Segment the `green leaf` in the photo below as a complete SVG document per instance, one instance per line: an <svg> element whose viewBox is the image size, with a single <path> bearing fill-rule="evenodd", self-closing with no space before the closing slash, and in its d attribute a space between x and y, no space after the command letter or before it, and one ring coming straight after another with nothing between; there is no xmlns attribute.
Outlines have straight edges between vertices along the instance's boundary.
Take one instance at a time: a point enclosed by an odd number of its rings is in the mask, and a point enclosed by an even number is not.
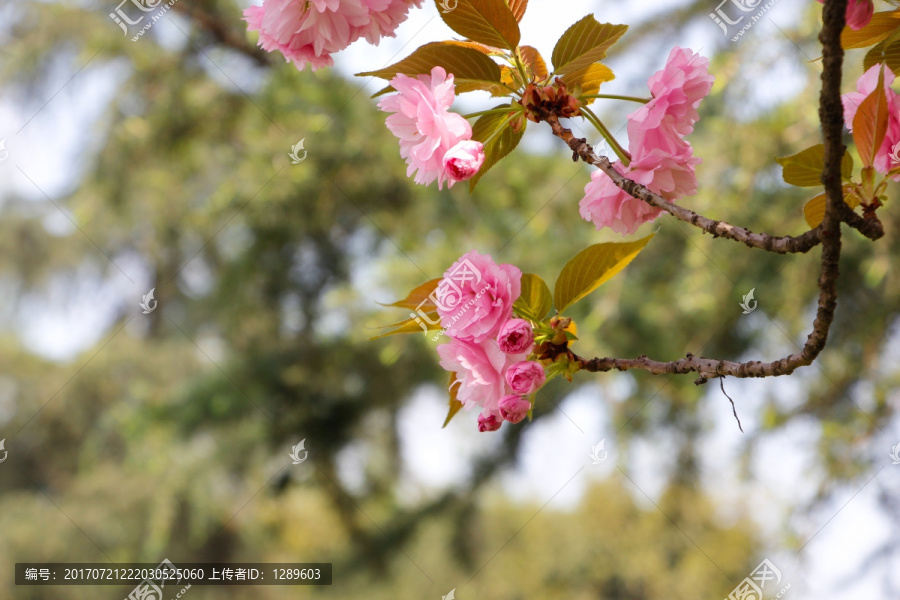
<svg viewBox="0 0 900 600"><path fill-rule="evenodd" d="M458 0L457 6L452 11L446 12L441 11L441 0L435 0L440 16L449 27L461 35L474 41L500 48L515 49L519 43L520 33L516 17L505 0Z"/></svg>
<svg viewBox="0 0 900 600"><path fill-rule="evenodd" d="M821 185L821 175L824 168L824 144L818 144L791 156L776 158L777 162L783 166L783 178L786 183L801 187L811 187ZM849 179L852 173L853 165L853 159L846 151L842 159L841 171L843 179Z"/></svg>
<svg viewBox="0 0 900 600"><path fill-rule="evenodd" d="M527 7L528 0L508 0L508 4L510 9L513 13L517 22L521 22Z"/></svg>
<svg viewBox="0 0 900 600"><path fill-rule="evenodd" d="M547 314L551 307L551 294L549 288L542 278L537 275L527 273L522 275L521 284L521 294L514 304L513 309L517 314L524 318L534 321L541 321Z"/></svg>
<svg viewBox="0 0 900 600"><path fill-rule="evenodd" d="M584 95L593 95L598 93L602 83L613 80L615 76L611 69L601 63L595 63L583 68L565 75L561 78L570 91L580 90L576 97ZM584 104L589 104L595 100L589 98L581 102Z"/></svg>
<svg viewBox="0 0 900 600"><path fill-rule="evenodd" d="M500 68L496 63L483 53L471 47L453 41L449 42L433 42L419 48L406 58L390 66L374 71L358 73L357 76L373 76L389 80L398 74L413 76L424 74L430 74L433 67L439 66L454 75L457 94L477 90L486 90L496 95L505 93L505 88L500 87ZM386 92L382 90L375 95Z"/></svg>
<svg viewBox="0 0 900 600"><path fill-rule="evenodd" d="M470 193L474 189L479 179L499 161L515 149L524 134L525 127L519 132L514 132L512 128L506 121L509 115L516 110L511 108L509 113L485 114L474 123L472 139L484 143L485 160L482 166L473 178L469 180ZM499 108L510 105L500 105L494 108ZM484 142L490 138L488 142Z"/></svg>
<svg viewBox="0 0 900 600"><path fill-rule="evenodd" d="M435 309L435 304L429 297L437 288L443 278L436 278L422 284L413 289L404 299L390 304L386 304L378 303L384 306L392 306L412 309L415 310L421 307L427 309Z"/></svg>
<svg viewBox="0 0 900 600"><path fill-rule="evenodd" d="M812 198L806 202L803 208L804 217L810 228L814 228L821 224L824 218L826 205L826 196L824 192ZM850 186L844 186L844 200L851 209L855 209L859 204L858 198L854 195L849 193Z"/></svg>
<svg viewBox="0 0 900 600"><path fill-rule="evenodd" d="M844 49L861 48L867 47L885 40L900 24L900 10L880 12L874 14L870 22L860 30L853 30L848 26L843 29L841 36L841 44Z"/></svg>
<svg viewBox="0 0 900 600"><path fill-rule="evenodd" d="M600 61L606 56L606 52L628 29L627 25L600 24L592 15L588 15L569 28L557 42L552 54L552 59L556 74L569 73L586 68L593 63Z"/></svg>
<svg viewBox="0 0 900 600"><path fill-rule="evenodd" d="M565 309L586 296L611 278L629 264L646 245L653 236L652 234L639 240L628 242L612 242L593 245L578 254L565 265L556 283L554 295L554 304L558 312L562 313Z"/></svg>
<svg viewBox="0 0 900 600"><path fill-rule="evenodd" d="M884 140L888 125L889 115L886 95L884 88L884 69L882 68L879 74L879 78L875 89L860 104L853 121L853 137L864 168L872 166L876 154Z"/></svg>
<svg viewBox="0 0 900 600"><path fill-rule="evenodd" d="M845 150L845 152L842 158L841 167L841 171L842 179L848 181L851 179L853 170L854 162L849 150Z"/></svg>
<svg viewBox="0 0 900 600"><path fill-rule="evenodd" d="M874 65L879 63L883 63L895 73L900 73L900 39L889 43L889 40L885 40L871 48L864 58L863 64L865 72Z"/></svg>
<svg viewBox="0 0 900 600"><path fill-rule="evenodd" d="M442 427L444 429L463 406L461 402L457 398L459 388L461 383L457 382L456 372L450 372L450 378L448 387L449 397L449 408L448 413Z"/></svg>

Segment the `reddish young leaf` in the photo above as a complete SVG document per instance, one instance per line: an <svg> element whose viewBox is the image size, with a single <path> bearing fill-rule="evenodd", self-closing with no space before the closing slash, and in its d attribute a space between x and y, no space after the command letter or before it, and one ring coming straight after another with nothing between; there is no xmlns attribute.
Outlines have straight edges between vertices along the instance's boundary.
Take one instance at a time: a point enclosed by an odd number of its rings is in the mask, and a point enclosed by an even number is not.
<svg viewBox="0 0 900 600"><path fill-rule="evenodd" d="M514 15L517 22L521 22L528 4L528 0L508 0L508 4L510 8Z"/></svg>
<svg viewBox="0 0 900 600"><path fill-rule="evenodd" d="M884 69L882 68L875 90L862 101L853 120L853 136L856 146L864 167L871 167L876 154L883 142L887 130L889 117L887 99L884 88Z"/></svg>
<svg viewBox="0 0 900 600"><path fill-rule="evenodd" d="M531 46L523 45L518 48L519 54L523 62L528 69L535 77L537 81L541 81L547 78L549 74L548 68L543 58L537 49Z"/></svg>

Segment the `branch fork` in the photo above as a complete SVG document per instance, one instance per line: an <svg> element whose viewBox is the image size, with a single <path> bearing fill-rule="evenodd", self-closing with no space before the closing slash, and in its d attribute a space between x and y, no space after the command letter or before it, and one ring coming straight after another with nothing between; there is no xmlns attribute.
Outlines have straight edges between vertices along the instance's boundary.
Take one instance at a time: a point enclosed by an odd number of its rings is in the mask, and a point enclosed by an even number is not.
<svg viewBox="0 0 900 600"><path fill-rule="evenodd" d="M825 346L837 303L838 266L841 249L841 223L845 223L873 242L884 235L883 226L872 210L863 217L852 211L843 200L841 164L845 149L842 139L844 124L840 90L844 52L839 39L845 24L846 0L830 0L824 4L822 29L819 36L823 49L823 68L819 107L819 114L825 149L825 166L822 177L826 195L825 217L820 225L798 236L772 236L706 217L684 207L672 203L616 171L607 158L597 156L592 147L585 139L576 137L559 122L560 115L545 111L539 116L550 125L554 135L564 141L573 152L573 161L579 159L600 169L620 188L630 195L714 236L740 242L747 246L781 254L805 253L821 243L822 251L817 311L812 329L801 351L771 362L754 361L740 362L695 356L690 353L675 361L656 361L644 355L632 359L607 357L583 358L572 353L572 359L581 369L591 372L639 369L655 374L677 374L698 373L697 386L713 379L728 376L743 378L789 375L798 368L812 364Z"/></svg>

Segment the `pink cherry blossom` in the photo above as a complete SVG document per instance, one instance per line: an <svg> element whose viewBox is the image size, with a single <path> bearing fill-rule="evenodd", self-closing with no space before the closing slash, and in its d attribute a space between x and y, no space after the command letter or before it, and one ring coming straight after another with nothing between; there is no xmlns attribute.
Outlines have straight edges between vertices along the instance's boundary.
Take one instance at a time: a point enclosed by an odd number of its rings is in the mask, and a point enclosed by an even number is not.
<svg viewBox="0 0 900 600"><path fill-rule="evenodd" d="M263 0L262 6L250 6L243 12L250 31L260 31L259 45L268 51L279 51L301 71L308 63L314 71L320 68L333 65L331 54L342 50L361 37L365 37L371 44L377 44L382 36L393 36L395 28L405 19L410 6L421 6L421 0Z"/></svg>
<svg viewBox="0 0 900 600"><path fill-rule="evenodd" d="M874 168L880 173L885 174L900 165L892 159L893 150L900 142L900 95L891 88L895 78L894 73L888 68L884 66L884 86L888 104L888 126L884 140L876 154L873 163ZM878 80L882 65L876 64L869 68L857 81L857 91L844 94L842 98L845 124L852 132L852 125L859 106L867 96L875 90ZM900 181L900 175L891 177L896 181Z"/></svg>
<svg viewBox="0 0 900 600"><path fill-rule="evenodd" d="M490 256L480 254L476 251L470 251L454 263L446 272L436 291L438 313L446 334L452 338L479 343L488 339L495 340L501 328L511 316L513 304L521 293L521 272L516 266L505 264L497 265Z"/></svg>
<svg viewBox="0 0 900 600"><path fill-rule="evenodd" d="M498 430L502 424L502 420L497 414L489 413L481 413L478 418L478 428L480 432L489 432Z"/></svg>
<svg viewBox="0 0 900 600"><path fill-rule="evenodd" d="M849 0L845 15L846 22L849 27L854 30L859 30L865 27L871 20L874 13L874 4L873 0ZM824 0L818 0L821 4Z"/></svg>
<svg viewBox="0 0 900 600"><path fill-rule="evenodd" d="M377 45L382 37L394 37L396 28L406 20L408 11L411 6L420 7L423 0L362 0L363 4L369 9L371 21L367 28L363 30L362 34L370 44Z"/></svg>
<svg viewBox="0 0 900 600"><path fill-rule="evenodd" d="M692 133L694 125L699 118L697 109L701 101L710 91L715 78L708 73L709 60L687 49L675 46L671 51L664 68L649 78L648 84L652 97L650 101L628 116L628 125L629 139L631 144L640 139L642 133L664 126L682 136Z"/></svg>
<svg viewBox="0 0 900 600"><path fill-rule="evenodd" d="M683 136L691 133L698 118L697 108L711 88L715 78L708 74L709 61L688 49L675 47L670 53L664 68L653 75L647 83L653 97L650 101L628 116L627 128L631 160L628 167L617 161L612 166L622 175L645 186L651 191L672 202L697 192L695 168L702 160L693 156L693 149ZM619 188L601 171L593 171L590 182L584 188L585 194L579 205L581 217L593 222L597 230L608 227L621 234L633 234L641 224L654 220L662 211L634 198Z"/></svg>
<svg viewBox="0 0 900 600"><path fill-rule="evenodd" d="M460 142L471 138L472 132L470 124L461 115L448 111L454 99L454 77L441 67L434 67L429 75L418 75L416 79L399 73L389 82L399 93L385 97L378 105L382 111L394 113L386 119L387 127L400 139L400 155L408 162L407 177L417 171L415 182L426 185L437 179L439 190L445 181L450 188L456 181L444 167L444 155Z"/></svg>
<svg viewBox="0 0 900 600"><path fill-rule="evenodd" d="M474 140L466 140L458 143L447 151L443 159L443 165L446 172L451 179L455 181L464 181L469 179L475 175L481 167L485 159L485 155L482 143Z"/></svg>
<svg viewBox="0 0 900 600"><path fill-rule="evenodd" d="M476 343L452 339L447 343L437 346L441 366L447 371L456 373L457 398L468 411L479 406L487 414L499 414L499 400L513 391L506 381L506 373L514 363L525 355L508 355L499 348L496 341L491 339Z"/></svg>
<svg viewBox="0 0 900 600"><path fill-rule="evenodd" d="M533 393L539 389L546 381L546 375L542 365L538 362L534 361L521 361L511 366L506 372L506 380L513 392L522 395L528 395Z"/></svg>
<svg viewBox="0 0 900 600"><path fill-rule="evenodd" d="M533 346L534 337L532 327L528 321L516 318L508 320L501 328L498 337L498 342L500 349L509 354L514 354L529 353Z"/></svg>
<svg viewBox="0 0 900 600"><path fill-rule="evenodd" d="M620 234L630 234L635 232L641 224L654 220L662 211L630 195L621 189L602 171L596 170L591 174L591 181L584 188L585 195L579 203L581 217L593 222L598 230L607 227ZM639 160L632 162L629 167L623 167L620 162L614 162L613 166L618 172L671 201L696 193L697 185L694 167L701 159L691 156L689 147L687 152L679 156L672 156L661 150L654 150Z"/></svg>
<svg viewBox="0 0 900 600"><path fill-rule="evenodd" d="M579 212L583 219L594 223L597 230L607 227L620 234L630 234L635 232L641 224L654 220L662 211L640 200L634 198L615 185L612 180L601 171L595 170L591 175L591 180L584 188L585 195L579 203ZM614 162L613 167L621 174L629 176L627 170L618 162Z"/></svg>
<svg viewBox="0 0 900 600"><path fill-rule="evenodd" d="M292 60L300 71L309 63L313 70L334 64L330 54L343 49L359 37L358 30L370 22L369 12L360 0L316 0L308 2L303 0L264 0L263 6L252 6L243 11L250 31L260 31L259 45L268 51L280 50L288 62Z"/></svg>
<svg viewBox="0 0 900 600"><path fill-rule="evenodd" d="M506 395L499 402L499 410L503 419L515 424L521 422L526 417L528 412L531 408L531 403L520 395Z"/></svg>

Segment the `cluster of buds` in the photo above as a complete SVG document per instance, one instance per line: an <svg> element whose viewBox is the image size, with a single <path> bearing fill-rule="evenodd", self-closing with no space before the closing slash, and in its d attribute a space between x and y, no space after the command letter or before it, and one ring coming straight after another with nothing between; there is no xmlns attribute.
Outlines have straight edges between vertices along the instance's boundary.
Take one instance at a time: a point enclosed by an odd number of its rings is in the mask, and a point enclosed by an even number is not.
<svg viewBox="0 0 900 600"><path fill-rule="evenodd" d="M580 364L577 358L569 348L569 343L577 339L577 328L573 320L569 317L554 316L550 319L549 328L542 331L535 338L535 344L533 352L537 360L544 364L549 376L563 375L571 382L573 374L579 370Z"/></svg>
<svg viewBox="0 0 900 600"><path fill-rule="evenodd" d="M533 122L540 122L550 115L566 118L575 117L581 115L580 104L576 98L568 93L566 86L562 80L557 77L554 84L541 86L530 82L526 87L520 102L524 108L526 117Z"/></svg>

